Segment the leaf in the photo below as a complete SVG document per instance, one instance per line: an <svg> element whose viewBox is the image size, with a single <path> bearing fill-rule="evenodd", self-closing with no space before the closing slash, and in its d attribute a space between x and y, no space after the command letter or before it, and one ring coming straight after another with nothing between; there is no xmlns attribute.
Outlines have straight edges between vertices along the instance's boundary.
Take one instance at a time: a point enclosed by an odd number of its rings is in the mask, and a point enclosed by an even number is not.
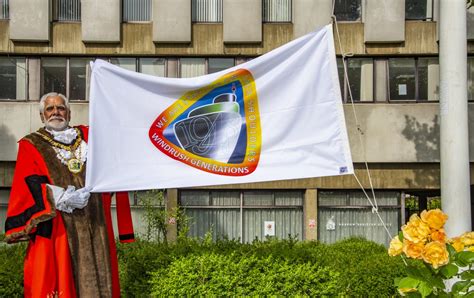
<svg viewBox="0 0 474 298"><path fill-rule="evenodd" d="M466 264L465 266L469 265L473 263L474 263L474 252L468 251L461 251L463 252L459 252L456 257L457 260L461 261Z"/></svg>
<svg viewBox="0 0 474 298"><path fill-rule="evenodd" d="M398 286L400 288L415 288L419 285L420 281L416 279L409 277L404 277L399 281Z"/></svg>
<svg viewBox="0 0 474 298"><path fill-rule="evenodd" d="M434 269L429 264L425 263L423 264L426 266L418 268L421 274L426 278L424 278L425 280L429 277L434 275L432 274L435 274Z"/></svg>
<svg viewBox="0 0 474 298"><path fill-rule="evenodd" d="M473 280L474 278L474 270L467 270L461 273L461 279L466 280Z"/></svg>
<svg viewBox="0 0 474 298"><path fill-rule="evenodd" d="M403 242L404 238L403 233L401 230L398 235L400 241Z"/></svg>
<svg viewBox="0 0 474 298"><path fill-rule="evenodd" d="M468 281L457 281L452 287L452 293L458 293L466 291L470 284L470 282Z"/></svg>
<svg viewBox="0 0 474 298"><path fill-rule="evenodd" d="M468 292L467 294L462 297L470 298L474 298L474 292Z"/></svg>
<svg viewBox="0 0 474 298"><path fill-rule="evenodd" d="M408 276L418 280L426 280L426 279L423 275L421 271L417 268L415 267L409 266L405 269L407 270L407 274ZM431 275L430 273L427 274ZM425 273L426 275L426 272Z"/></svg>
<svg viewBox="0 0 474 298"><path fill-rule="evenodd" d="M437 297L442 298L449 298L452 296L447 293L443 291L438 291L437 296Z"/></svg>
<svg viewBox="0 0 474 298"><path fill-rule="evenodd" d="M432 287L427 284L428 283L422 282L421 282L418 287L418 290L422 296L423 297L425 297L432 293Z"/></svg>
<svg viewBox="0 0 474 298"><path fill-rule="evenodd" d="M418 292L410 292L403 294L406 296L404 297L413 298L417 298L422 297L420 293Z"/></svg>
<svg viewBox="0 0 474 298"><path fill-rule="evenodd" d="M450 263L445 266L442 267L441 270L440 270L444 277L449 279L458 273L458 267L455 265Z"/></svg>
<svg viewBox="0 0 474 298"><path fill-rule="evenodd" d="M451 260L452 262L455 258L457 252L454 247L450 244L446 244L449 255L450 262Z"/></svg>
<svg viewBox="0 0 474 298"><path fill-rule="evenodd" d="M445 285L442 278L439 276L431 276L429 279L429 283L433 286L440 289L445 289Z"/></svg>

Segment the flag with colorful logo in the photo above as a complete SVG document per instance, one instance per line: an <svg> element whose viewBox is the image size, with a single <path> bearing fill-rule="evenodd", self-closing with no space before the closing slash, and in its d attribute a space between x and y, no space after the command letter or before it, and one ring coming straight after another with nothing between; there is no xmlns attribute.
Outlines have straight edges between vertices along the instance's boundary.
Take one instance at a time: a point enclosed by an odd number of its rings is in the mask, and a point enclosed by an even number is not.
<svg viewBox="0 0 474 298"><path fill-rule="evenodd" d="M329 25L317 31L304 36L250 61L219 72L193 78L170 78L156 77L129 71L99 60L94 63L92 69L89 114L90 128L86 180L86 185L98 192L219 185L352 174L353 169L341 99L332 29Z"/></svg>

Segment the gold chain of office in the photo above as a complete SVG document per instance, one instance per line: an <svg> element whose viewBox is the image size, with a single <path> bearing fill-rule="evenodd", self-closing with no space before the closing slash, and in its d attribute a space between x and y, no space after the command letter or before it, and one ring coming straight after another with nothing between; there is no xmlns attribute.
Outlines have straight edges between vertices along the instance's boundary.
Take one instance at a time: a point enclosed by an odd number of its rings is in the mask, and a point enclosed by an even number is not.
<svg viewBox="0 0 474 298"><path fill-rule="evenodd" d="M55 151L57 152L57 156L60 161L67 166L69 171L75 174L82 172L84 162L80 158L81 153L80 146L82 142L82 138L79 129L74 128L77 134L76 140L73 144L69 145L65 145L54 140L47 135L37 132L35 133L37 134L54 147ZM71 157L66 157L64 153L60 149L70 152Z"/></svg>

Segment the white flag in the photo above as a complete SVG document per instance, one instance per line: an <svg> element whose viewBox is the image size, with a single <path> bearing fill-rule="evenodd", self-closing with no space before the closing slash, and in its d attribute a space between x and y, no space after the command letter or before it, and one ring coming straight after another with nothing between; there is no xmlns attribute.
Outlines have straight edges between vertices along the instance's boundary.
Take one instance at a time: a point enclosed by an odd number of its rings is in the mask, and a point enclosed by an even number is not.
<svg viewBox="0 0 474 298"><path fill-rule="evenodd" d="M96 192L188 187L340 175L354 173L347 135L340 92L333 38L332 27L328 25L320 30L304 36L253 60L220 72L194 78L160 78L129 71L99 60L94 63L91 80L90 109L90 130L86 179L86 184Z"/></svg>

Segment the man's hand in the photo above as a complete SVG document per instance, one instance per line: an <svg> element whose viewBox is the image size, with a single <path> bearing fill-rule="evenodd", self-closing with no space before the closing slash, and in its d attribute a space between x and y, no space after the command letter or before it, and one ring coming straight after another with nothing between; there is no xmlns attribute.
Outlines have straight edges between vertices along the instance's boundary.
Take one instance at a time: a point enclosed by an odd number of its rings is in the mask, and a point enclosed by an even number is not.
<svg viewBox="0 0 474 298"><path fill-rule="evenodd" d="M69 185L66 190L60 187L48 184L47 186L51 189L55 201L56 207L60 211L68 213L72 213L74 209L80 209L84 208L87 204L90 196L90 188L83 188L76 190L74 186Z"/></svg>
<svg viewBox="0 0 474 298"><path fill-rule="evenodd" d="M90 188L81 188L72 193L68 201L68 205L72 207L73 208L81 209L85 207L87 205L89 197L90 197Z"/></svg>

